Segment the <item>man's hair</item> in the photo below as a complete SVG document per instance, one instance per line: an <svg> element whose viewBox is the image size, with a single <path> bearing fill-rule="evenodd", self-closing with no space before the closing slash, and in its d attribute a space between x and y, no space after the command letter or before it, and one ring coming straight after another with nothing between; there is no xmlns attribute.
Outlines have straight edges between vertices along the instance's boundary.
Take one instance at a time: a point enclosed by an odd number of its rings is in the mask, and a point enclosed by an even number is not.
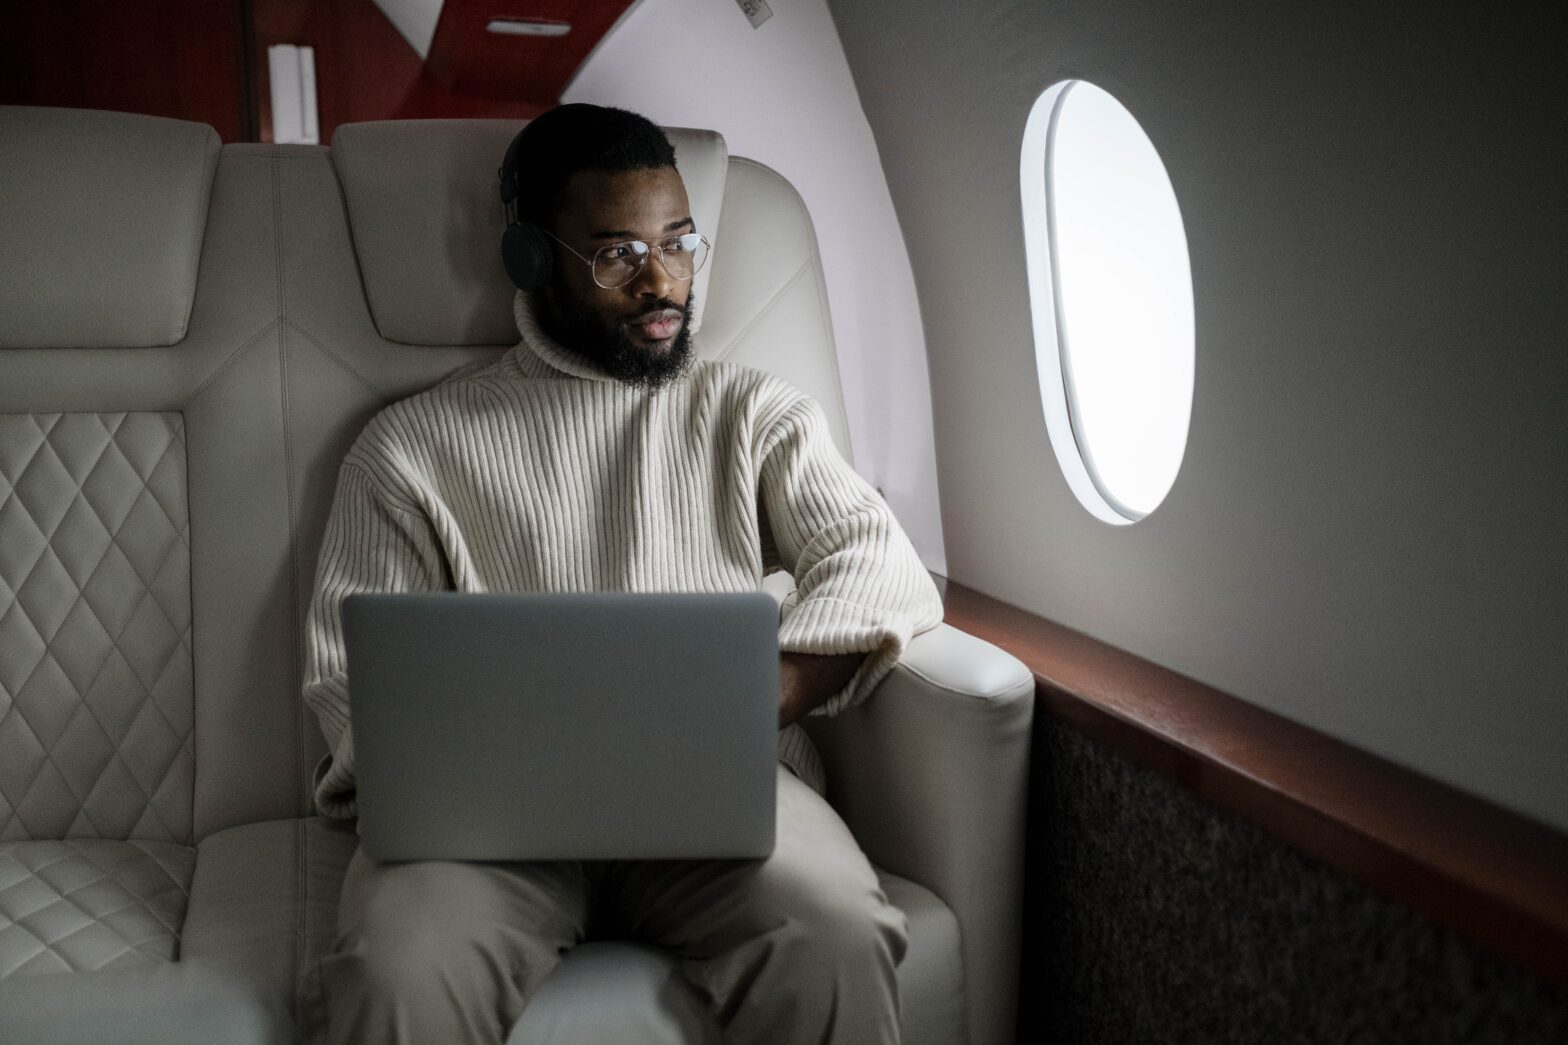
<svg viewBox="0 0 1568 1045"><path fill-rule="evenodd" d="M524 128L517 152L518 214L522 220L548 226L560 205L562 192L571 176L581 170L590 169L615 172L675 167L675 151L664 132L647 118L625 110L580 103L561 105L537 117Z"/></svg>

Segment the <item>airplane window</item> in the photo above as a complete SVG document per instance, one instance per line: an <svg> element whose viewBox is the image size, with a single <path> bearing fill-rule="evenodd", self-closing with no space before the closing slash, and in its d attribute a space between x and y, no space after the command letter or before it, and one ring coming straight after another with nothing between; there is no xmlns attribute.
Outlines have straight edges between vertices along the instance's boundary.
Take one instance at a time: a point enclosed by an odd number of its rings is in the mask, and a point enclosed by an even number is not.
<svg viewBox="0 0 1568 1045"><path fill-rule="evenodd" d="M1067 480L1086 509L1105 522L1123 524L1140 520L1161 503L1175 480L1186 445L1194 382L1193 292L1185 233L1171 182L1155 148L1132 114L1107 92L1087 81L1071 80L1054 85L1038 98L1026 125L1021 160L1022 206L1038 374L1049 436Z"/></svg>

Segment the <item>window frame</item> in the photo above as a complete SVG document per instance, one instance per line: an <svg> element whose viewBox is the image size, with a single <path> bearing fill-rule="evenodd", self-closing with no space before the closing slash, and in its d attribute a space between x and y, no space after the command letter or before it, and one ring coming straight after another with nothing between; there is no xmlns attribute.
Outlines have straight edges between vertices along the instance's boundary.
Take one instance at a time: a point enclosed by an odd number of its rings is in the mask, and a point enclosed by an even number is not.
<svg viewBox="0 0 1568 1045"><path fill-rule="evenodd" d="M1122 502L1102 477L1085 433L1072 366L1061 289L1056 190L1052 175L1057 129L1066 103L1074 88L1089 81L1071 77L1053 84L1038 96L1030 112L1020 148L1020 187L1027 274L1037 374L1048 437L1063 474L1079 502L1100 521L1119 526L1141 521L1167 499L1176 477L1154 508L1144 512ZM1193 400L1189 398L1181 459L1185 458ZM1195 330L1192 365L1196 366Z"/></svg>

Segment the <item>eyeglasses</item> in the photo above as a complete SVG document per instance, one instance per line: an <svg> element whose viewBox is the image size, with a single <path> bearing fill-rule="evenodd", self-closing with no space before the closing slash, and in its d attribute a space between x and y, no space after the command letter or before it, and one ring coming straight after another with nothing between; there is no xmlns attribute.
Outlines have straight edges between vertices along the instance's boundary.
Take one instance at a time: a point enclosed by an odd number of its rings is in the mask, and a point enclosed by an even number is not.
<svg viewBox="0 0 1568 1045"><path fill-rule="evenodd" d="M604 245L590 259L547 230L542 230L578 258L590 265L595 283L603 289L616 289L632 281L646 265L650 256L656 256L664 269L672 278L682 281L691 280L704 264L711 246L702 234L689 233L669 238L657 244L649 244L638 239Z"/></svg>

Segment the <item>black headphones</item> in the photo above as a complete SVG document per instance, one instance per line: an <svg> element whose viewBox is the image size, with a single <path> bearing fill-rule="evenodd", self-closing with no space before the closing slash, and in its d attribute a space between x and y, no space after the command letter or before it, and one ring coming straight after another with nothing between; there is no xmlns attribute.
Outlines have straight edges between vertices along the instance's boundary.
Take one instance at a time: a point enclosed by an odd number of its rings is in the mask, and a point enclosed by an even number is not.
<svg viewBox="0 0 1568 1045"><path fill-rule="evenodd" d="M550 280L554 251L547 235L538 225L518 220L518 176L517 165L521 142L526 131L526 127L512 139L499 172L501 200L505 209L507 225L501 241L501 255L507 273L518 289L535 292Z"/></svg>

